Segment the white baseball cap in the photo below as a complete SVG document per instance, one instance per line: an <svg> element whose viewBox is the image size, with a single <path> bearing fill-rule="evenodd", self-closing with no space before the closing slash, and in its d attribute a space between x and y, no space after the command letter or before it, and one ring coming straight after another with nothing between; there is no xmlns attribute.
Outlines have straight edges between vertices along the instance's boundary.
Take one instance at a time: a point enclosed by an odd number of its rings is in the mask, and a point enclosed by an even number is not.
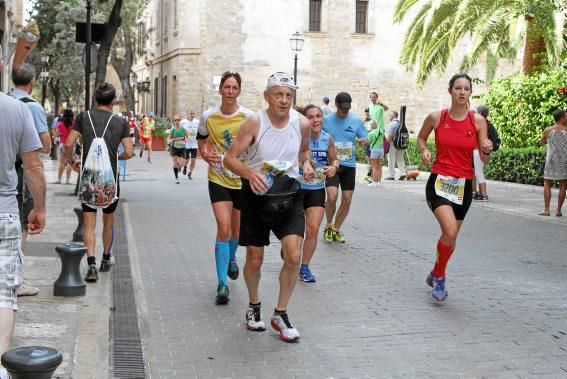
<svg viewBox="0 0 567 379"><path fill-rule="evenodd" d="M282 72L276 72L269 77L266 88L274 86L282 86L290 88L295 90L299 88L295 83L293 76L289 74Z"/></svg>

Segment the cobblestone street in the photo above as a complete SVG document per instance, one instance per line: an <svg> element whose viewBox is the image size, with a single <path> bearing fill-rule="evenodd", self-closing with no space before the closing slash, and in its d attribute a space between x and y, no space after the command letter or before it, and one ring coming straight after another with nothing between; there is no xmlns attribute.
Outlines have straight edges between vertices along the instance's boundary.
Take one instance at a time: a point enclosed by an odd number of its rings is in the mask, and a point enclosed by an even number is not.
<svg viewBox="0 0 567 379"><path fill-rule="evenodd" d="M414 182L388 182L378 189L357 185L351 211L343 230L347 239L345 245L320 243L311 266L319 281L314 284L298 283L288 310L290 318L301 334L301 343L285 345L271 328L261 334L245 330L244 315L248 300L243 277L229 284L231 300L228 306L214 306L216 279L213 254L215 226L208 195L204 162L199 160L191 181L184 177L180 185L174 184L169 157L159 152L151 165L136 157L128 163L128 180L122 183L134 275L139 279L137 300L142 309L144 342L147 348L152 377L275 377L498 376L567 376L567 287L566 224L562 219L533 216L541 206L542 196L537 190L489 183L490 203L472 206L462 229L455 254L448 267L448 299L442 304L435 303L424 280L434 261L434 248L439 232L438 227L423 198L424 178ZM274 239L266 251L260 289L266 317L270 317L277 298L279 271L281 267L278 242ZM244 249L238 248L240 269L244 264Z"/></svg>

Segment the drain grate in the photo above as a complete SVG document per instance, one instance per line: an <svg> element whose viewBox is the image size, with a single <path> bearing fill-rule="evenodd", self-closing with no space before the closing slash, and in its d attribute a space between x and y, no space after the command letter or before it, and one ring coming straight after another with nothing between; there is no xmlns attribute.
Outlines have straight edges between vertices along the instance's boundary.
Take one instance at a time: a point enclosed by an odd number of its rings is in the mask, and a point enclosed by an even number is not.
<svg viewBox="0 0 567 379"><path fill-rule="evenodd" d="M138 322L129 254L126 234L125 221L120 203L116 213L116 219L114 230L113 252L115 257L116 263L111 272L112 276L114 311L111 317L111 356L113 373L115 378L145 378L144 358Z"/></svg>

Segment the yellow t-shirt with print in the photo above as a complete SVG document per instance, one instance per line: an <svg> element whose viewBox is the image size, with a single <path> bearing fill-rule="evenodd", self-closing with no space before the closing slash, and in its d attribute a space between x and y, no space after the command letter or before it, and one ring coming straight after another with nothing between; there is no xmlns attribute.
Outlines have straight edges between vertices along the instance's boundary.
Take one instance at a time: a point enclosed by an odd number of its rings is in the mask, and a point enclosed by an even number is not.
<svg viewBox="0 0 567 379"><path fill-rule="evenodd" d="M151 120L146 118L142 123L142 137L144 138L148 138L152 137L152 132L155 128L155 120Z"/></svg>
<svg viewBox="0 0 567 379"><path fill-rule="evenodd" d="M226 115L222 114L219 107L214 108L203 113L199 126L199 134L208 136L207 147L208 150L215 149L220 154L222 159L230 147L234 139L237 135L242 124L246 118L254 113L245 107L240 106L237 112L231 115ZM209 166L208 175L208 179L212 182L231 189L241 189L241 182L240 178L221 165L221 167L217 167Z"/></svg>

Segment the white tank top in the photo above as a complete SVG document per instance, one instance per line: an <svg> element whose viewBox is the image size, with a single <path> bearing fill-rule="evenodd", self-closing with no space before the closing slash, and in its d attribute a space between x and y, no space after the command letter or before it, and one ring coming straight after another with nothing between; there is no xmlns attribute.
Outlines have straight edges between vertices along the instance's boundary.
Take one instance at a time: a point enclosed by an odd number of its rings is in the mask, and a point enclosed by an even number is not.
<svg viewBox="0 0 567 379"><path fill-rule="evenodd" d="M255 172L262 172L262 165L264 161L269 161L273 160L291 162L291 167L286 173L289 177L298 178L298 158L301 142L298 113L291 108L289 122L284 128L277 128L273 126L267 114L266 110L260 110L259 113L261 123L259 132L254 144L249 147L246 159L248 167Z"/></svg>

